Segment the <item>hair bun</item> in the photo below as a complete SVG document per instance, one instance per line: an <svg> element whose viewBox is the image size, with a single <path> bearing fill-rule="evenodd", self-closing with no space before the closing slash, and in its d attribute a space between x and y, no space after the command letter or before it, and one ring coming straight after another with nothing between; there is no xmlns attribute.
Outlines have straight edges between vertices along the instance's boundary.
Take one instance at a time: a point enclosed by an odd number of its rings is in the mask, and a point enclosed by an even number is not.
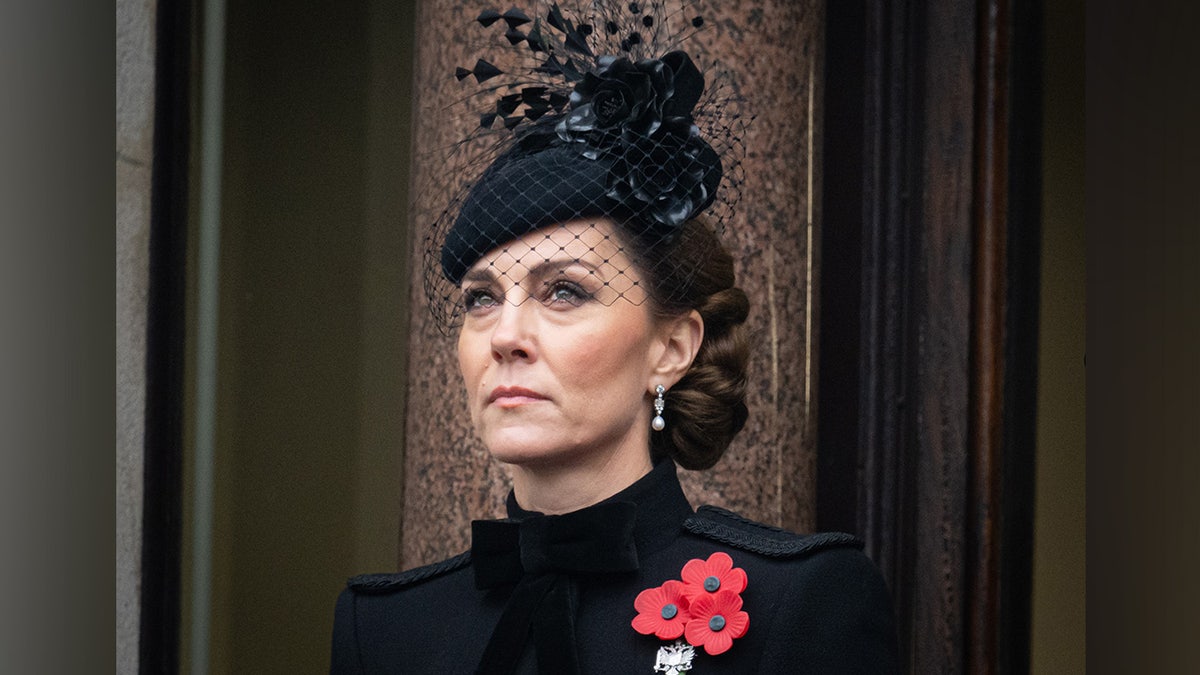
<svg viewBox="0 0 1200 675"><path fill-rule="evenodd" d="M732 258L723 246L710 240L715 235L702 223L692 221L685 227L679 246L671 254L678 259L692 261L686 283L690 294L682 302L662 308L667 314L696 309L704 320L704 338L691 367L667 394L666 429L651 436L652 452L657 456L669 456L685 469L697 470L710 468L720 459L749 416L745 398L749 352L745 324L749 310L749 301L744 291L736 286ZM659 284L683 284L681 279L651 275L652 282ZM698 255L699 251L709 251L708 257ZM658 291L652 286L651 295L656 296Z"/></svg>

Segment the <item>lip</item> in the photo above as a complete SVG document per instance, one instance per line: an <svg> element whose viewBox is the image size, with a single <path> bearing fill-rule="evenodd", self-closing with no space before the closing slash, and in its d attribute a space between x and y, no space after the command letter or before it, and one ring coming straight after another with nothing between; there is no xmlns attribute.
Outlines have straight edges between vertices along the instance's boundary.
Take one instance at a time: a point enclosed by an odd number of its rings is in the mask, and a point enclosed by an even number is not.
<svg viewBox="0 0 1200 675"><path fill-rule="evenodd" d="M488 404L495 404L501 407L513 407L538 401L547 400L547 397L535 391L521 387L500 386L493 389L488 398Z"/></svg>

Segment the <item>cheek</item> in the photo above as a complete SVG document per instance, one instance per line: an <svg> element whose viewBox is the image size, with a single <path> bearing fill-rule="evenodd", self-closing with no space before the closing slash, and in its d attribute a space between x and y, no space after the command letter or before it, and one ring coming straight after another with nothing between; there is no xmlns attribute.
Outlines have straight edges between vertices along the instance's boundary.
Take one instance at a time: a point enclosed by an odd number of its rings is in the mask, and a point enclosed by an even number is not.
<svg viewBox="0 0 1200 675"><path fill-rule="evenodd" d="M561 352L564 357L563 364L568 369L564 373L566 382L579 389L624 388L641 388L645 368L647 347L646 340L635 331L617 329L589 335L574 341Z"/></svg>
<svg viewBox="0 0 1200 675"><path fill-rule="evenodd" d="M483 376L484 368L481 364L478 343L478 336L464 331L460 335L457 345L457 355L460 373L466 395L466 408L472 423L478 430L480 410L476 394L480 387L480 383ZM490 359L490 352L485 352L483 356Z"/></svg>

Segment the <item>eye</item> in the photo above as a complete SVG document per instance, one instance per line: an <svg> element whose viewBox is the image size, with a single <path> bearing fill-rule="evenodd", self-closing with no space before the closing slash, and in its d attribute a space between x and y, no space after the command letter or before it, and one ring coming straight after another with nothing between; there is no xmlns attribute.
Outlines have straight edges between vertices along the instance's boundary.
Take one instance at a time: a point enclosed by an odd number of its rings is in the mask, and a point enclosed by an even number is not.
<svg viewBox="0 0 1200 675"><path fill-rule="evenodd" d="M549 289L546 300L547 304L559 304L563 303L573 306L579 306L593 297L577 283L560 279L548 284Z"/></svg>
<svg viewBox="0 0 1200 675"><path fill-rule="evenodd" d="M463 307L467 312L475 312L485 310L496 306L499 302L496 296L489 290L485 288L464 289L462 301Z"/></svg>

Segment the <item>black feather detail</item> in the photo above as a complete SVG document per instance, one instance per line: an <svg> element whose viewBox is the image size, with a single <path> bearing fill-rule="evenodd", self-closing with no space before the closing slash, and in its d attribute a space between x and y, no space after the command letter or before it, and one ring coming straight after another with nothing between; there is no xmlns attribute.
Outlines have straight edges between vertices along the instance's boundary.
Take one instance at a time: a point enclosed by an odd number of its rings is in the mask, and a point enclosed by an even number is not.
<svg viewBox="0 0 1200 675"><path fill-rule="evenodd" d="M552 75L564 75L564 68L555 55L551 54L543 63L535 68L534 72Z"/></svg>
<svg viewBox="0 0 1200 675"><path fill-rule="evenodd" d="M455 76L458 81L461 81L472 74L471 70L461 67L457 67L455 72Z"/></svg>
<svg viewBox="0 0 1200 675"><path fill-rule="evenodd" d="M533 105L546 102L547 87L543 86L534 86L530 87L525 87L521 89L521 98L524 103L528 105Z"/></svg>
<svg viewBox="0 0 1200 675"><path fill-rule="evenodd" d="M567 32L564 26L565 21L557 4L553 4L548 13L547 22L553 27L563 32Z"/></svg>
<svg viewBox="0 0 1200 675"><path fill-rule="evenodd" d="M576 65L574 59L568 58L562 67L564 75L572 81L578 81L583 79L583 74Z"/></svg>
<svg viewBox="0 0 1200 675"><path fill-rule="evenodd" d="M565 45L569 48L573 50L589 57L594 56L584 37L577 31L573 30L566 33Z"/></svg>
<svg viewBox="0 0 1200 675"><path fill-rule="evenodd" d="M497 102L496 110L500 114L506 116L511 115L521 103L521 98L520 94L510 94L501 97Z"/></svg>
<svg viewBox="0 0 1200 675"><path fill-rule="evenodd" d="M525 117L532 121L534 121L546 114L550 110L549 106L544 104L540 105L532 105L526 108L525 113Z"/></svg>
<svg viewBox="0 0 1200 675"><path fill-rule="evenodd" d="M517 29L511 27L505 32L505 37L511 45L516 45L525 40L527 36Z"/></svg>
<svg viewBox="0 0 1200 675"><path fill-rule="evenodd" d="M534 28L530 30L526 37L526 41L530 50L534 53L548 51L551 47L536 25Z"/></svg>
<svg viewBox="0 0 1200 675"><path fill-rule="evenodd" d="M483 10L476 20L485 27L488 27L501 18L501 14L496 10L493 9Z"/></svg>
<svg viewBox="0 0 1200 675"><path fill-rule="evenodd" d="M494 65L482 59L478 59L472 71L472 73L477 81L480 83L504 73L498 68Z"/></svg>
<svg viewBox="0 0 1200 675"><path fill-rule="evenodd" d="M507 11L502 15L510 28L515 28L531 21L531 19L515 6Z"/></svg>

